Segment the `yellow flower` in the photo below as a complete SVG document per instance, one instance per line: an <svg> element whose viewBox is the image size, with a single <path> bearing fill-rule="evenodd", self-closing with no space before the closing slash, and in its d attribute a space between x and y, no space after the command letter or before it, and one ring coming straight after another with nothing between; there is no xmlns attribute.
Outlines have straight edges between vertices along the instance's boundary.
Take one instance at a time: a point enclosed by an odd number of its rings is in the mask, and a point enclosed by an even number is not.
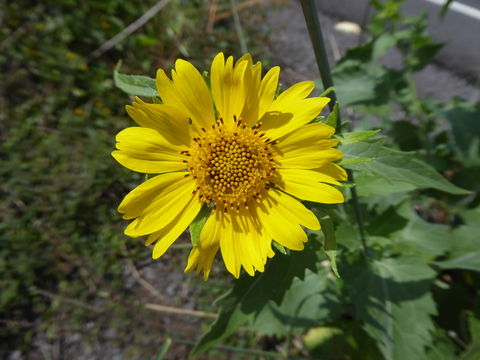
<svg viewBox="0 0 480 360"><path fill-rule="evenodd" d="M127 112L140 127L130 127L117 134L117 150L111 154L121 165L138 172L158 175L146 181L128 194L118 207L124 218L133 220L125 230L125 234L132 237L147 235L146 246L154 243L153 258L159 258L186 229L203 207L209 207L211 212L201 232L198 244L192 248L185 271L204 271L204 279L208 279L214 257L219 249L228 271L238 278L242 267L252 276L257 271L263 271L268 257L273 257L272 240L292 250L302 250L308 237L301 226L314 230L320 229L319 220L298 199L328 204L341 203L344 199L340 191L333 187L346 178L345 170L332 162L342 158L342 152L333 148L339 141L330 138L334 133L334 128L321 123L310 123L321 111L330 99L322 97L307 97L315 87L311 80L297 83L275 98L280 69L274 66L262 79L262 63L253 64L250 54L245 55L234 64L231 56L225 61L223 53L219 53L212 62L210 74L210 89L197 69L187 61L177 60L170 80L162 69L157 71L156 85L164 104L148 104L137 98L132 106L127 106Z"/></svg>

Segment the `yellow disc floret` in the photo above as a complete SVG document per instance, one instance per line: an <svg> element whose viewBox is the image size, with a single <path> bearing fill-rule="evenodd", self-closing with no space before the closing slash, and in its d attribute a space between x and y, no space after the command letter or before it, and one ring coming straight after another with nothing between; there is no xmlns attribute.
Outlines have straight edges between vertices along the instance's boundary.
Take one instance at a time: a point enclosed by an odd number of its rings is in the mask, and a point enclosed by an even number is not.
<svg viewBox="0 0 480 360"><path fill-rule="evenodd" d="M188 165L190 174L195 179L201 199L209 205L217 207L225 211L232 210L239 210L241 206L248 206L249 201L257 199L260 193L270 182L275 173L274 160L272 152L270 139L265 139L264 133L259 131L260 123L251 128L244 125L241 121L234 118L234 126L225 126L223 119L219 119L210 129L202 129L202 136L193 138Z"/></svg>

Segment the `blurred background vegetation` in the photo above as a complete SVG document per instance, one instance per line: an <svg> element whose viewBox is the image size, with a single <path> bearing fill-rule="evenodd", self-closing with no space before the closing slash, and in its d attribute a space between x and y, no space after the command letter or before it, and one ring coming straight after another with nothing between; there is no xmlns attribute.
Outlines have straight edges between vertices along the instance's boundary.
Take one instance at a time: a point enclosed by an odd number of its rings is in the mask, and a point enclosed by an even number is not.
<svg viewBox="0 0 480 360"><path fill-rule="evenodd" d="M182 273L189 242L188 235L159 261L154 262L141 240L126 238L122 232L125 225L115 208L126 193L144 178L123 168L110 157L117 131L133 124L124 111L129 97L114 86L113 71L119 60L123 61L121 73L154 76L157 68L170 68L177 57L188 59L204 70L219 50L238 57L247 40L251 54L268 68L269 61L264 50L269 30L263 15L285 4L281 1L202 1L170 0L145 24L107 51L98 49L162 1L129 2L114 0L32 2L23 0L1 4L0 53L0 124L0 221L0 357L14 359L161 359L162 347L174 339L167 358L185 359L192 345L217 310L211 302L231 286L220 265L207 285L195 276L184 277ZM479 105L459 98L443 102L418 97L412 79L413 74L427 66L442 46L425 34L426 18L400 17L401 0L390 0L385 7L375 0L376 13L369 25L369 41L345 54L334 69L340 100L359 129L383 128L387 145L400 151L417 151L420 157L457 185L472 191L468 196L454 196L413 183L375 183L368 172L357 178L372 249L387 256L405 255L409 250L435 269L435 285L428 285L425 291L432 291L439 311L433 343L443 350L429 353L427 359L453 358L478 359L480 346L479 293L480 249L477 242L479 215ZM308 333L302 345L290 339L292 328L300 334L314 325L296 324L287 331L275 323L267 331L259 322L250 328L258 334L244 332L227 343L203 356L209 359L241 358L250 359L271 358L271 354L248 349L274 350L293 342L296 355L334 359L381 359L373 340L376 336L358 325L366 318L358 317L357 300L347 292L349 285L356 294L364 284L352 282L342 291L343 281L337 281L335 318L318 318L314 324L335 324ZM354 275L358 260L348 256L359 246L355 227L345 220L336 230L346 281ZM395 46L405 59L402 69L391 69L378 63L378 58ZM384 154L375 161L389 165L391 158ZM151 303L171 306L165 309L146 305ZM406 192L416 190L408 203ZM244 26L239 29L238 14ZM326 269L319 271L326 280ZM398 168L387 169L394 175ZM397 161L409 162L408 156Z"/></svg>
<svg viewBox="0 0 480 360"><path fill-rule="evenodd" d="M149 358L157 353L166 331L160 330L164 315L154 315L142 309L145 298L139 298L135 285L128 286L132 265L134 272L151 263L150 251L142 246L142 241L129 239L122 235L124 224L116 210L121 198L143 178L119 166L111 157L115 134L132 123L124 109L129 100L127 95L113 86L113 69L119 60L123 61L122 71L154 76L157 68L169 68L177 57L189 58L200 68L205 68L219 50L238 56L240 52L232 18L231 1L217 2L215 8L207 1L171 1L143 26L111 49L95 57L94 51L139 18L158 2L151 0L133 2L117 0L81 1L63 0L36 2L22 1L2 2L2 25L0 29L1 102L0 231L0 359L16 349L31 359L70 358L72 345L66 339L80 333L86 354L95 345L88 342L109 329L115 332L102 340L100 344L113 343L132 350L123 354L128 358ZM173 255L179 258L175 270L180 277L173 280L180 286L184 249ZM244 4L242 11L260 19L251 4ZM174 327L187 338L189 333L187 325ZM182 302L174 291L166 303ZM205 303L209 303L219 293L214 288ZM90 358L109 358L93 351ZM195 323L189 327L197 332L199 325ZM166 276L160 272L153 278ZM195 276L187 280L196 283Z"/></svg>

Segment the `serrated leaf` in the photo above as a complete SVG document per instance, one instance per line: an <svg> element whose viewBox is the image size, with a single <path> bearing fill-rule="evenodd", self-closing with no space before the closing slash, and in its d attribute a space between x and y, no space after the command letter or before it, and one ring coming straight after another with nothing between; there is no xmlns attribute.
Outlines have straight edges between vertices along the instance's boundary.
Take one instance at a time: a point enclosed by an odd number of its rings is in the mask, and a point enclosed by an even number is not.
<svg viewBox="0 0 480 360"><path fill-rule="evenodd" d="M372 59L375 60L386 53L386 52L397 44L398 40L398 38L394 33L390 32L385 32L382 34L377 38L373 41L372 55Z"/></svg>
<svg viewBox="0 0 480 360"><path fill-rule="evenodd" d="M480 271L480 252L473 252L454 257L448 260L443 261L439 261L434 264L438 265L441 269L462 269L467 270Z"/></svg>
<svg viewBox="0 0 480 360"><path fill-rule="evenodd" d="M357 192L359 196L382 195L386 195L398 193L411 191L416 189L418 187L416 185L404 182L393 182L389 179L383 178L371 173L359 171L355 173L355 182L357 185ZM350 163L344 164L340 163L340 165L353 165ZM371 159L372 162L375 159Z"/></svg>
<svg viewBox="0 0 480 360"><path fill-rule="evenodd" d="M384 214L390 217L383 217L383 221L389 221L397 223L400 229L384 235L391 237L392 245L396 246L397 250L404 254L411 253L421 256L424 262L428 262L448 251L451 245L452 239L449 229L446 225L430 223L422 219L412 208L410 201L404 201L398 208L393 211L395 215L392 214L392 207Z"/></svg>
<svg viewBox="0 0 480 360"><path fill-rule="evenodd" d="M210 214L211 210L211 208L204 204L194 220L192 222L189 227L189 229L191 237L191 242L193 246L196 246L200 238L200 234Z"/></svg>
<svg viewBox="0 0 480 360"><path fill-rule="evenodd" d="M382 105L388 103L390 99L389 94L393 86L392 72L382 65L370 64L357 60L346 59L345 61L341 61L333 70L333 74L339 101L343 106L364 105Z"/></svg>
<svg viewBox="0 0 480 360"><path fill-rule="evenodd" d="M385 359L390 360L419 359L424 357L426 348L432 342L432 333L435 327L431 317L436 315L436 308L429 289L436 274L431 268L414 258L404 258L374 260L368 263L363 261L343 270L344 278L349 290L358 318L364 322L364 329L376 342Z"/></svg>
<svg viewBox="0 0 480 360"><path fill-rule="evenodd" d="M347 145L356 143L364 141L374 136L380 132L382 130L370 130L366 131L361 131L357 132L343 133L337 136L337 137L340 141L342 145Z"/></svg>
<svg viewBox="0 0 480 360"><path fill-rule="evenodd" d="M235 281L233 287L216 302L221 307L218 317L204 334L200 338L192 350L192 355L199 355L231 334L244 325L253 323L256 315L271 301L280 304L285 294L291 286L295 278L304 278L306 269L315 270L318 262L318 242L310 240L302 251L293 251L288 255L277 254L268 262L264 273L258 273L253 278L245 274Z"/></svg>
<svg viewBox="0 0 480 360"><path fill-rule="evenodd" d="M455 98L449 105L448 109L444 113L452 128L452 133L455 143L455 148L459 154L459 160L468 165L472 165L476 166L480 165L479 153L478 150L480 139L480 102L475 103Z"/></svg>
<svg viewBox="0 0 480 360"><path fill-rule="evenodd" d="M480 207L469 211L465 217L468 222L453 230L451 234L451 246L448 257L444 260L435 263L439 266L443 269L460 269L480 271L480 221L478 221L480 217Z"/></svg>
<svg viewBox="0 0 480 360"><path fill-rule="evenodd" d="M413 185L416 189L429 188L437 189L448 193L460 195L469 194L469 191L460 188L449 182L439 174L433 168L422 161L416 158L414 153L399 151L385 147L379 142L374 142L369 141L348 145L343 145L339 147L344 153L344 159L357 158L373 158L375 161L366 162L361 164L349 164L341 163L353 170L363 171L385 179L392 184L396 183Z"/></svg>
<svg viewBox="0 0 480 360"><path fill-rule="evenodd" d="M327 275L330 274L326 268L320 268L317 273L307 270L306 274L303 280L296 278L286 293L281 303L277 304L273 301L269 301L263 309L258 314L249 329L255 331L258 335L267 336L285 336L289 334L298 333L316 325L320 322L337 317L341 310L341 306L337 291L334 287L335 280Z"/></svg>
<svg viewBox="0 0 480 360"><path fill-rule="evenodd" d="M114 69L114 82L116 86L128 94L137 96L152 97L157 97L159 96L158 92L156 88L156 84L155 79L146 76L138 75L130 75L122 74L119 72L121 65L120 61Z"/></svg>

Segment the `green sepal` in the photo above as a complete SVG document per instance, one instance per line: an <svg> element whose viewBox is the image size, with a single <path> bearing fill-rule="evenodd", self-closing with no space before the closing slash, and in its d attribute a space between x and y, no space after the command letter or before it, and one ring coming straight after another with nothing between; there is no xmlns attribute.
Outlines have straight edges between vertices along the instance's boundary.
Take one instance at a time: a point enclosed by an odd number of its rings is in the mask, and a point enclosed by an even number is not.
<svg viewBox="0 0 480 360"><path fill-rule="evenodd" d="M160 97L156 96L153 96L152 98L152 102L155 104L163 104L163 102Z"/></svg>
<svg viewBox="0 0 480 360"><path fill-rule="evenodd" d="M197 245L200 239L200 234L210 214L211 210L211 208L205 204L204 204L194 220L192 222L189 227L189 229L191 237L191 242L193 246Z"/></svg>
<svg viewBox="0 0 480 360"><path fill-rule="evenodd" d="M333 110L331 112L328 116L324 123L334 128L336 128L339 111L339 106L337 102L334 106Z"/></svg>
<svg viewBox="0 0 480 360"><path fill-rule="evenodd" d="M272 240L272 245L281 253L285 255L287 255L287 251L285 247L278 243L274 240Z"/></svg>
<svg viewBox="0 0 480 360"><path fill-rule="evenodd" d="M333 221L329 215L322 215L319 219L321 226L321 230L324 236L324 244L323 249L328 258L330 262L330 267L333 273L339 278L340 278L337 267L336 260L337 246Z"/></svg>

